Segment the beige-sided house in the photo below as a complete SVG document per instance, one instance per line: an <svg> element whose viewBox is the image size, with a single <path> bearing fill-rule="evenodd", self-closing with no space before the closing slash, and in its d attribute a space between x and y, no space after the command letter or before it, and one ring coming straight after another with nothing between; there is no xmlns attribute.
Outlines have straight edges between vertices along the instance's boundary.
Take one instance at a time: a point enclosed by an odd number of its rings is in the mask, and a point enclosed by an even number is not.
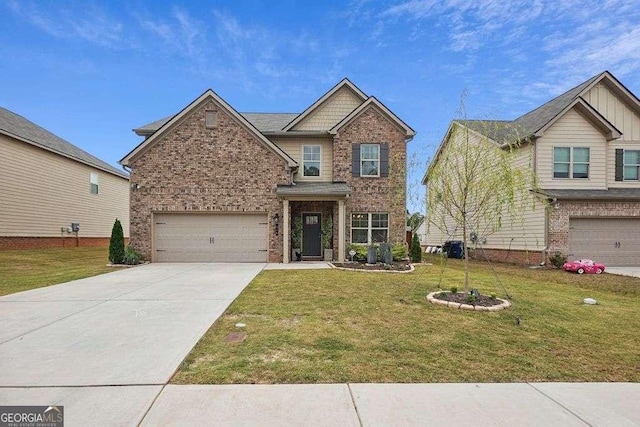
<svg viewBox="0 0 640 427"><path fill-rule="evenodd" d="M0 108L0 249L15 249L72 246L92 246L107 245L115 219L120 219L126 237L129 229L129 183L127 174L115 168L28 120L4 108ZM80 225L77 232L72 228L72 224Z"/></svg>
<svg viewBox="0 0 640 427"><path fill-rule="evenodd" d="M319 259L324 256L321 231L331 225L326 240L335 260L344 260L347 245L405 241L405 175L406 143L416 133L374 97L367 95L345 78L301 113L239 113L212 90L208 90L178 113L134 130L146 139L119 162L131 170L131 244L148 259L158 262L180 261L288 262L299 254L303 260ZM301 235L301 241L292 240L292 232Z"/></svg>
<svg viewBox="0 0 640 427"><path fill-rule="evenodd" d="M464 129L477 141L487 138L494 143L496 150L509 148L518 139L521 143L514 156L514 165L520 168L532 168L537 178L538 189L519 195L527 202L528 208L523 217L514 222L507 222L499 232L486 236L485 253L494 260L528 263L545 262L550 254L560 252L571 259L590 258L608 265L640 265L640 100L610 73L606 71L597 75L541 106L512 121L493 121L461 120L453 121L439 149L446 150L451 135L464 135L454 130ZM442 245L443 241L461 239L460 233L443 233L438 227L428 226L427 245ZM428 172L423 181L429 191L431 183L427 181ZM482 256L477 247L473 256Z"/></svg>

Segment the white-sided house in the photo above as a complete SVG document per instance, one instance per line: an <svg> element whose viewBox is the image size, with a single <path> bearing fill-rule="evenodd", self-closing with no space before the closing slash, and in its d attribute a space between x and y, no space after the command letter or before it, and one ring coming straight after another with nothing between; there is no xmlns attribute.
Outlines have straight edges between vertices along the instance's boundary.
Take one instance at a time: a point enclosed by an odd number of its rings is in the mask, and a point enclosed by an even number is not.
<svg viewBox="0 0 640 427"><path fill-rule="evenodd" d="M427 246L427 224L425 219L423 218L418 225L413 231L412 229L412 233L417 235L420 244L423 249Z"/></svg>
<svg viewBox="0 0 640 427"><path fill-rule="evenodd" d="M520 168L532 168L537 177L538 191L520 195L527 200L529 208L516 222L505 223L499 232L486 237L485 254L494 260L511 262L532 263L545 262L551 254L558 251L571 259L590 258L608 265L640 265L640 100L610 73L606 71L597 75L541 106L512 121L493 122L468 120L452 122L439 150L446 150L448 139L457 132L450 132L454 127L467 128L479 138L488 138L496 143L496 149L503 149L518 140L522 143L514 160ZM428 245L441 245L445 240L462 238L460 234L447 235L435 227L429 226L426 239ZM477 248L471 256L483 256ZM430 189L426 174L423 183Z"/></svg>
<svg viewBox="0 0 640 427"><path fill-rule="evenodd" d="M129 234L129 180L128 175L15 113L0 107L0 249L15 249L72 246L107 246L115 218L120 219L126 238ZM73 231L72 224L79 224L78 232Z"/></svg>

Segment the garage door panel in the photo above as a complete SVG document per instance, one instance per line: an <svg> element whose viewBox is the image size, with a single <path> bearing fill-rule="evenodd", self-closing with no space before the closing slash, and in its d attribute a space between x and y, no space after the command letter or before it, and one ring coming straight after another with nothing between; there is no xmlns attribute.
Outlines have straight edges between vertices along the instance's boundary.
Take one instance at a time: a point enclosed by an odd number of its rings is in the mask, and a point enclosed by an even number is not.
<svg viewBox="0 0 640 427"><path fill-rule="evenodd" d="M156 214L154 218L155 260L159 262L267 262L267 217L263 214L213 214L209 215L193 214Z"/></svg>
<svg viewBox="0 0 640 427"><path fill-rule="evenodd" d="M640 265L640 218L570 218L569 247L569 258L573 259L584 258L590 258L608 265Z"/></svg>

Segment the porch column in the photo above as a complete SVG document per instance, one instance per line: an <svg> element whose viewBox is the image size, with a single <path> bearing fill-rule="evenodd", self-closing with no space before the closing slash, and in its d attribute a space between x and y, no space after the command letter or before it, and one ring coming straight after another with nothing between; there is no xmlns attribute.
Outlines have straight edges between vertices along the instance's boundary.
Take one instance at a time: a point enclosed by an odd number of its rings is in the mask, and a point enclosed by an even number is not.
<svg viewBox="0 0 640 427"><path fill-rule="evenodd" d="M343 263L345 260L345 234L345 200L339 200L338 203L338 258L338 262Z"/></svg>
<svg viewBox="0 0 640 427"><path fill-rule="evenodd" d="M289 210L289 201L285 199L283 202L283 218L282 225L283 247L283 263L289 263L290 252L289 247L289 240L290 242L289 233L289 217L290 219Z"/></svg>

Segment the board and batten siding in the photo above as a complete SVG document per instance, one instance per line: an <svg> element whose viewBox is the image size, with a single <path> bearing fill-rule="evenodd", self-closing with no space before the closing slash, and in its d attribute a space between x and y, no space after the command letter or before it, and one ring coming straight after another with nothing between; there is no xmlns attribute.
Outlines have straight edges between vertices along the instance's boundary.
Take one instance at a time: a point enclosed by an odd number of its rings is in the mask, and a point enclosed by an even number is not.
<svg viewBox="0 0 640 427"><path fill-rule="evenodd" d="M0 236L31 237L61 237L61 227L70 227L72 222L80 223L79 237L109 237L116 217L121 221L125 236L129 236L129 180L19 141L4 135L0 135ZM90 190L91 173L97 173L99 182L99 194L92 194Z"/></svg>
<svg viewBox="0 0 640 427"><path fill-rule="evenodd" d="M629 141L640 141L640 116L636 113L612 91L609 88L607 84L601 82L588 91L584 98L593 107L619 130L623 134L620 140Z"/></svg>
<svg viewBox="0 0 640 427"><path fill-rule="evenodd" d="M330 138L293 138L289 137L279 138L275 137L270 139L300 165L299 169L295 177L295 181L300 182L332 182L333 178L333 144ZM319 177L307 177L303 176L302 147L306 145L310 146L315 145L321 145L321 169Z"/></svg>
<svg viewBox="0 0 640 427"><path fill-rule="evenodd" d="M301 122L294 126L293 130L322 131L326 131L330 129L338 123L355 109L362 104L362 100L349 88L343 87L335 93L323 103L316 107L315 111Z"/></svg>
<svg viewBox="0 0 640 427"><path fill-rule="evenodd" d="M540 188L549 189L607 189L607 163L608 151L606 138L601 132L576 110L572 109L567 112L545 131L544 135L536 141L536 169ZM588 147L590 151L589 178L583 179L564 178L564 179L553 178L553 147Z"/></svg>
<svg viewBox="0 0 640 427"><path fill-rule="evenodd" d="M521 212L513 222L506 213L503 214L502 229L485 237L487 241L482 246L487 249L505 249L535 251L540 251L546 248L546 208L544 203L527 189L520 195L517 203L524 207ZM432 246L442 245L446 240L462 240L462 229L458 230L452 217L446 218L446 230L440 229L436 224L441 221L428 218L431 213L427 212L427 221L426 244ZM513 155L513 168L530 169L533 159L533 150L529 144L516 149ZM470 141L479 141L479 137L473 133L469 133ZM441 216L443 212L437 212L432 214ZM460 137L461 132L453 135ZM468 242L469 246L473 247L472 243Z"/></svg>

